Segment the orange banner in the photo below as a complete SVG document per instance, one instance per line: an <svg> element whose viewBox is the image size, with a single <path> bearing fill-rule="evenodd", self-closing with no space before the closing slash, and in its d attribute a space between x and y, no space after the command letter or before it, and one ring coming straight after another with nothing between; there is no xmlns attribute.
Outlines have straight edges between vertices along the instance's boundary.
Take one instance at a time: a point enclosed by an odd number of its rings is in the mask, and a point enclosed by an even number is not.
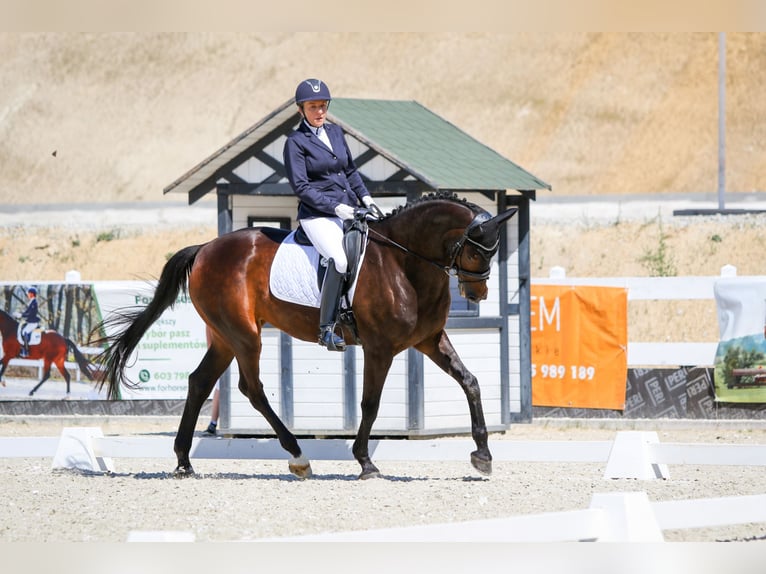
<svg viewBox="0 0 766 574"><path fill-rule="evenodd" d="M623 288L578 286L533 285L531 291L532 389L532 405L547 406L612 409L623 410L625 404L627 369L627 290Z"/></svg>

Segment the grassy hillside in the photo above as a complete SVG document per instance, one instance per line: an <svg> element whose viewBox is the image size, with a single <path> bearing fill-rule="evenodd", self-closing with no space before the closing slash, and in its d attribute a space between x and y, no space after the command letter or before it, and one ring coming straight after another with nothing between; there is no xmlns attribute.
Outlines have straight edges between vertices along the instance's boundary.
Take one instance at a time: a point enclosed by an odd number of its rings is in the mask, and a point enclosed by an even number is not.
<svg viewBox="0 0 766 574"><path fill-rule="evenodd" d="M415 99L553 185L555 195L690 192L714 192L717 184L717 34L284 34L0 34L0 169L3 175L0 201L7 204L158 200L167 184L291 97L298 80L313 76L323 78L338 97ZM766 34L727 34L727 189L733 191L766 190L766 101L761 94L766 81Z"/></svg>

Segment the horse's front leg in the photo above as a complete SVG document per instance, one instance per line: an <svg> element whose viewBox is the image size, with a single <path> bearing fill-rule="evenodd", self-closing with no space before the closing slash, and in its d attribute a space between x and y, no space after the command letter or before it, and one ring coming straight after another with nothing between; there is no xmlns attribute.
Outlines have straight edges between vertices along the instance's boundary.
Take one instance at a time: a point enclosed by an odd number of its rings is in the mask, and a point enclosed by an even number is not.
<svg viewBox="0 0 766 574"><path fill-rule="evenodd" d="M393 354L376 351L369 351L365 348L363 392L361 403L361 422L352 449L353 454L361 466L362 470L358 478L363 479L379 477L380 473L370 458L368 445L372 427L377 417L383 386L393 360Z"/></svg>
<svg viewBox="0 0 766 574"><path fill-rule="evenodd" d="M477 379L465 366L457 354L445 331L441 332L415 346L415 348L422 352L444 371L458 382L466 395L468 402L472 428L472 436L477 448L471 455L471 463L481 474L490 475L492 471L492 458L488 445L488 435L481 400L480 388Z"/></svg>
<svg viewBox="0 0 766 574"><path fill-rule="evenodd" d="M0 362L0 385L1 383L4 388L6 385L4 378L4 374L7 367L8 363L5 359Z"/></svg>

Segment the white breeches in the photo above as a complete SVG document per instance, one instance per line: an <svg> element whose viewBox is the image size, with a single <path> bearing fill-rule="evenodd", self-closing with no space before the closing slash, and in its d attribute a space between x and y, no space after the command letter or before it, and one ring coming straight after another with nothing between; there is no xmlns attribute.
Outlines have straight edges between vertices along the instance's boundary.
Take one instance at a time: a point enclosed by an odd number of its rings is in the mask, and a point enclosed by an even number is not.
<svg viewBox="0 0 766 574"><path fill-rule="evenodd" d="M343 225L340 218L334 217L306 219L300 220L300 224L308 237L314 245L321 256L327 259L333 258L336 270L340 273L345 273L348 267L347 260L343 246Z"/></svg>
<svg viewBox="0 0 766 574"><path fill-rule="evenodd" d="M23 343L22 336L27 335L31 333L39 327L39 323L23 323L19 325L19 341Z"/></svg>

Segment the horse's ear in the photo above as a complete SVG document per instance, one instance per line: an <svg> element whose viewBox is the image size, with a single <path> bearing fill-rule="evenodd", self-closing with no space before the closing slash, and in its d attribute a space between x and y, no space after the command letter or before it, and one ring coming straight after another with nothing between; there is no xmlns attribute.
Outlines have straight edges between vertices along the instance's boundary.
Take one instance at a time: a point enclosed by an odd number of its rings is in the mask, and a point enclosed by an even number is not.
<svg viewBox="0 0 766 574"><path fill-rule="evenodd" d="M516 208L511 208L491 218L472 229L469 236L483 244L490 242L494 242L497 238L499 234L499 226L513 216L519 210Z"/></svg>

